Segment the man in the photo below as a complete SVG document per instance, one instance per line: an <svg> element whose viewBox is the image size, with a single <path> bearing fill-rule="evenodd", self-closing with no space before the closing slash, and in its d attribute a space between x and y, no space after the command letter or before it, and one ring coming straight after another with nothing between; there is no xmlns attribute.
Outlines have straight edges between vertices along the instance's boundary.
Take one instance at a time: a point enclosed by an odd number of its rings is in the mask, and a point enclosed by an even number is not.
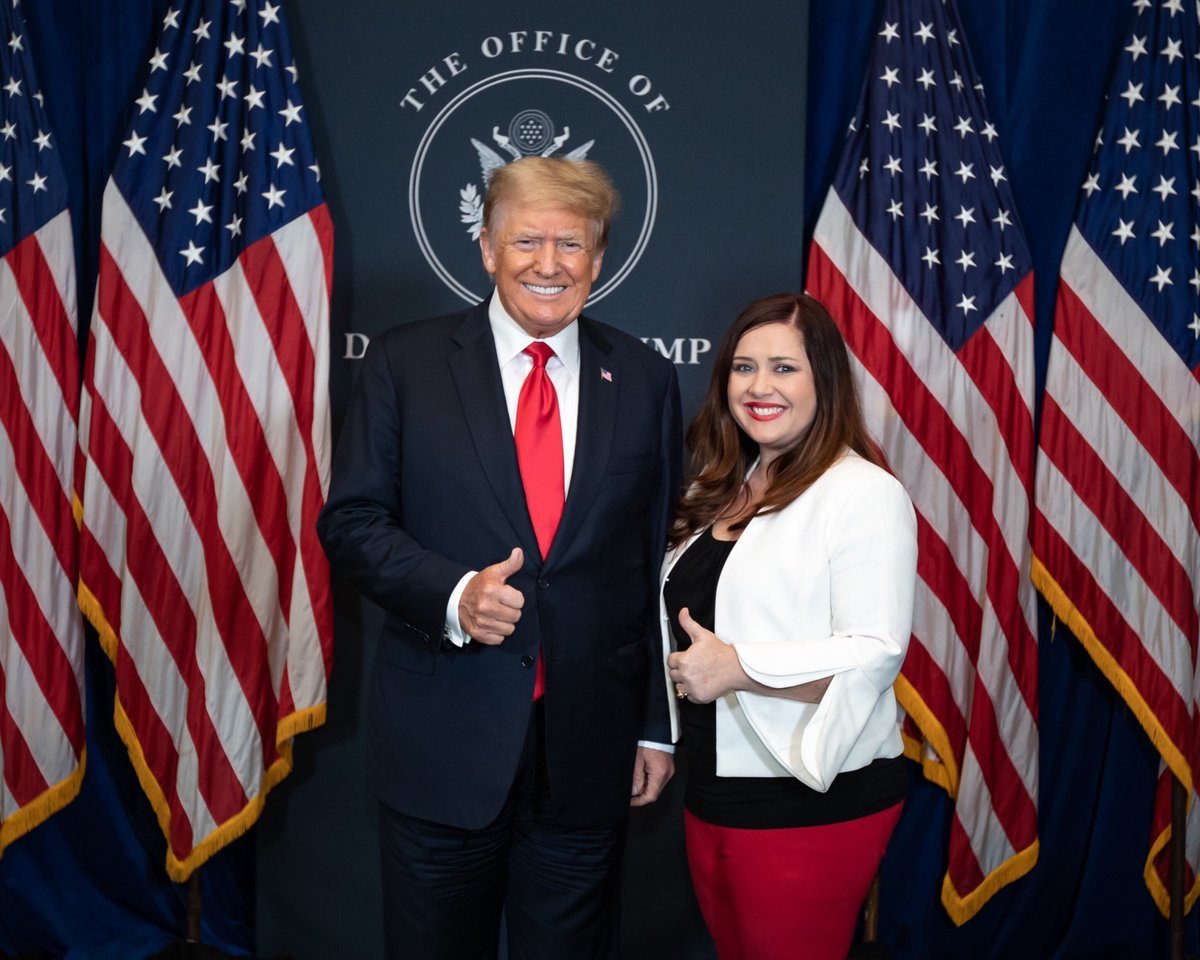
<svg viewBox="0 0 1200 960"><path fill-rule="evenodd" d="M613 956L617 876L628 806L653 802L673 772L665 675L659 639L657 576L678 479L679 401L673 365L632 337L580 315L602 262L617 193L595 163L525 157L495 171L486 201L479 247L496 288L489 300L464 313L398 327L373 340L363 362L336 456L332 489L318 526L334 569L387 611L368 698L372 786L380 801L386 936L391 958L475 958L496 956L500 910L506 913L510 957L557 959Z"/></svg>

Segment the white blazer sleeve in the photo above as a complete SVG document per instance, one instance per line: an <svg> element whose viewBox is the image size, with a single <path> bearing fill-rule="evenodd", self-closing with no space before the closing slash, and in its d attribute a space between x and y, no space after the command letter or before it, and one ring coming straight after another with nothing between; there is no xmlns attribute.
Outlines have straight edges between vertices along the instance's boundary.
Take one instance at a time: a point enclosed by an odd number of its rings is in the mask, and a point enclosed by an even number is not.
<svg viewBox="0 0 1200 960"><path fill-rule="evenodd" d="M763 744L800 779L819 790L827 789L869 726L869 736L884 736L890 732L873 728L895 723L895 707L890 689L902 666L911 630L917 552L915 515L910 501L899 482L882 471L873 471L824 518L829 576L829 635L796 640L776 637L764 638L764 642L739 642L734 646L747 675L767 687L782 688L825 677L834 677L819 704L807 705L759 694L738 693L738 700Z"/></svg>

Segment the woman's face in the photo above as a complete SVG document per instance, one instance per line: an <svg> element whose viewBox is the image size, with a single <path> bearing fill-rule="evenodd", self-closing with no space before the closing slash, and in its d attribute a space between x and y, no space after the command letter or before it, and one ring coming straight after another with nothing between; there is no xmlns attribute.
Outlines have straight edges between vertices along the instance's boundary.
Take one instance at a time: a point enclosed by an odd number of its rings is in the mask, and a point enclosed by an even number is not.
<svg viewBox="0 0 1200 960"><path fill-rule="evenodd" d="M742 335L735 348L727 388L727 401L734 420L758 446L763 466L796 445L813 420L817 409L815 387L801 333L788 323L776 322L757 327Z"/></svg>

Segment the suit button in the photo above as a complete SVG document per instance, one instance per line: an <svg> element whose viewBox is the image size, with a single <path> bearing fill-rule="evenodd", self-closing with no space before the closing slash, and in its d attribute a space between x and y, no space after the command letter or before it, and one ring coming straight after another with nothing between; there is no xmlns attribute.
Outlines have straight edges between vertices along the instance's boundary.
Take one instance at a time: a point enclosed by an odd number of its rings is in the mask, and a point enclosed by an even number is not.
<svg viewBox="0 0 1200 960"><path fill-rule="evenodd" d="M537 587L543 590L548 589L549 585L550 585L548 581L544 579L539 579L537 582Z"/></svg>
<svg viewBox="0 0 1200 960"><path fill-rule="evenodd" d="M530 655L523 655L520 660L521 665L526 668L533 666L534 662L534 658Z"/></svg>

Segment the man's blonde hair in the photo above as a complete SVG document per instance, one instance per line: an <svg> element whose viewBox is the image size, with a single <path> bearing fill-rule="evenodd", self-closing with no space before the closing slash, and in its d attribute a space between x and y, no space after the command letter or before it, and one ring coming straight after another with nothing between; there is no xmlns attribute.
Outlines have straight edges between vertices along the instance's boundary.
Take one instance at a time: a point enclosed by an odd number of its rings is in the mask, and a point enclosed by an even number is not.
<svg viewBox="0 0 1200 960"><path fill-rule="evenodd" d="M513 161L499 168L493 173L483 207L483 223L490 233L494 229L499 209L509 205L546 205L557 206L594 222L596 250L604 250L607 246L610 223L619 205L619 196L610 178L599 164L585 160L573 160L561 157L538 157L530 156Z"/></svg>

